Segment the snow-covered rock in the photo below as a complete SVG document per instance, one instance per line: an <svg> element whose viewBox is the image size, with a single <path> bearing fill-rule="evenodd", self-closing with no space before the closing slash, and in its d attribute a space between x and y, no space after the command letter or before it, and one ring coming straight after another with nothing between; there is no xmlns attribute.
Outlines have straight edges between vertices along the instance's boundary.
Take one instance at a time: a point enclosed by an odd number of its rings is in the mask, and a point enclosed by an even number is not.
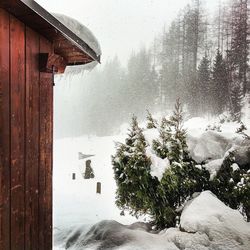
<svg viewBox="0 0 250 250"><path fill-rule="evenodd" d="M213 160L202 166L205 168L205 169L209 171L210 175L210 180L214 179L214 178L217 174L221 167L224 159L216 159L218 160Z"/></svg>
<svg viewBox="0 0 250 250"><path fill-rule="evenodd" d="M249 249L250 243L250 224L244 221L243 217L239 212L228 207L209 191L206 191L202 193L184 208L181 216L180 221L181 230L190 233L199 234L203 234L207 236L209 240L209 245L207 249L224 249L222 250L231 249L237 250L240 249L245 250Z"/></svg>
<svg viewBox="0 0 250 250"><path fill-rule="evenodd" d="M243 167L249 166L248 167L249 169L250 165L250 141L248 141L248 146L237 147L232 153L234 157L235 161L238 165L238 166Z"/></svg>
<svg viewBox="0 0 250 250"><path fill-rule="evenodd" d="M204 132L199 136L192 134L188 133L187 137L187 141L191 156L197 161L200 162L204 161L208 159L212 159L214 160L223 158L226 151L232 147L233 143L233 141L229 138L223 135L223 133L219 133L214 131L208 131Z"/></svg>
<svg viewBox="0 0 250 250"><path fill-rule="evenodd" d="M96 224L87 230L86 227L79 227L74 230L67 231L69 236L65 238L65 233L60 232L61 238L65 240L63 246L68 249L75 250L87 249L91 250L106 249L133 250L180 250L184 249L191 250L248 250L250 243L250 223L245 222L242 216L239 212L228 207L209 191L205 191L189 202L188 202L183 211L180 220L180 228L169 228L157 234L148 232L150 227L145 223L144 225L138 224L134 224L130 226L126 226L114 221L103 221Z"/></svg>

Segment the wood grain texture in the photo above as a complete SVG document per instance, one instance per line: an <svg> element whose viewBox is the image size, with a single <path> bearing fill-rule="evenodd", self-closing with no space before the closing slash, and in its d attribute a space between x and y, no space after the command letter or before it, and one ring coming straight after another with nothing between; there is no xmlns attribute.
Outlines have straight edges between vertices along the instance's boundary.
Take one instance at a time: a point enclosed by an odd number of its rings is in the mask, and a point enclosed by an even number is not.
<svg viewBox="0 0 250 250"><path fill-rule="evenodd" d="M11 15L10 20L10 50L11 68L10 72L11 88L10 94L11 100L11 162L11 232L11 250L20 250L25 249L24 240L25 223L24 216L25 212L24 208L25 200L24 187L25 189L25 28L24 24Z"/></svg>
<svg viewBox="0 0 250 250"><path fill-rule="evenodd" d="M10 249L10 163L10 122L10 98L9 94L10 92L9 66L9 14L1 8L0 10L0 39L1 43L0 50L0 249Z"/></svg>
<svg viewBox="0 0 250 250"><path fill-rule="evenodd" d="M0 250L52 250L52 175L53 107L53 94L52 73L39 73L39 53L54 53L52 44L33 30L27 27L16 18L0 8Z"/></svg>
<svg viewBox="0 0 250 250"><path fill-rule="evenodd" d="M40 225L39 234L39 245L41 249L52 249L52 160L53 162L52 156L53 144L52 146L53 136L53 91L52 74L40 72L40 77L40 155L39 178L39 227ZM40 53L53 53L52 44L44 38L40 36Z"/></svg>
<svg viewBox="0 0 250 250"><path fill-rule="evenodd" d="M38 59L39 55L39 35L31 29L26 27L26 139L25 137L26 147L25 165L26 169L25 174L25 241L25 250L35 250L39 249L38 243L39 221L39 201L38 197L39 183L39 116L39 107L40 103L39 98L39 63Z"/></svg>

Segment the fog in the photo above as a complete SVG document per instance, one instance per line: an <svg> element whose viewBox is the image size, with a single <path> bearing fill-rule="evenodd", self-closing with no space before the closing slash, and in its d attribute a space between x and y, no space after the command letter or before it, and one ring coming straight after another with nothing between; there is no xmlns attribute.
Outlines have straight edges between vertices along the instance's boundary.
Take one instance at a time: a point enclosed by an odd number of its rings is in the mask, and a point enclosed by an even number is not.
<svg viewBox="0 0 250 250"><path fill-rule="evenodd" d="M83 71L79 74L67 74L56 78L55 95L55 136L59 138L93 134L103 136L119 133L120 127L130 122L132 115L136 115L140 121L144 120L148 110L154 115L158 114L165 115L173 109L176 100L180 99L189 117L228 115L234 120L240 121L242 102L248 88L247 75L248 54L244 50L244 42L238 32L244 24L239 23L231 25L232 16L237 21L238 15L242 15L244 21L244 14L233 10L230 5L230 0L220 1L214 0L85 0L59 1L61 2L40 0L38 2L50 12L65 14L78 20L90 29L97 38L102 48L101 64L91 71ZM238 60L238 58L247 59L244 61Z"/></svg>
<svg viewBox="0 0 250 250"><path fill-rule="evenodd" d="M55 13L61 13L72 17L83 23L86 26L93 32L98 39L101 45L103 53L102 58L102 63L105 63L108 59L117 55L123 64L125 64L132 50L137 50L142 44L148 46L150 45L156 35L163 30L164 25L168 26L178 13L182 7L191 2L191 0L104 0L62 0L58 1L44 0L38 0L36 1L49 11ZM218 4L219 0L209 0L206 4L212 11Z"/></svg>

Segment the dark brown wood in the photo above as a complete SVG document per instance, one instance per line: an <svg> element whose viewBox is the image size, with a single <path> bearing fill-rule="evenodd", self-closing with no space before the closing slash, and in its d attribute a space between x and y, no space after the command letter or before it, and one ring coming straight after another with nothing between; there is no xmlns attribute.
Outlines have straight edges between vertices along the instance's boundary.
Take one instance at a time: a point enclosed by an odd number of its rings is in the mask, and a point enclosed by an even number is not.
<svg viewBox="0 0 250 250"><path fill-rule="evenodd" d="M53 139L53 97L52 66L56 66L55 70L59 73L63 73L66 65L78 65L100 59L88 45L32 0L0 0L0 7L0 250L52 250L52 185ZM39 72L39 56L42 52L47 54L45 72Z"/></svg>
<svg viewBox="0 0 250 250"><path fill-rule="evenodd" d="M39 66L40 72L55 73L64 73L67 63L65 59L59 55L58 55L54 53L48 54L50 53L40 53L39 56Z"/></svg>
<svg viewBox="0 0 250 250"><path fill-rule="evenodd" d="M0 249L10 249L10 166L10 139L9 141L10 135L10 99L9 92L10 88L9 81L9 14L1 8L0 10L0 40L1 44L0 49Z"/></svg>
<svg viewBox="0 0 250 250"><path fill-rule="evenodd" d="M11 250L20 250L24 249L24 229L25 225L24 214L25 194L24 196L25 180L25 28L24 24L11 15L10 20L10 39L11 69L10 73L11 85L11 154Z"/></svg>
<svg viewBox="0 0 250 250"><path fill-rule="evenodd" d="M92 61L100 61L100 56L96 54L94 50L84 41L74 33L74 32L64 25L56 18L39 5L39 4L32 0L0 0L0 7L5 8L9 12L15 16L24 23L45 37L50 41L53 42L60 37L61 39L65 39L65 41L68 45L69 48L75 46L79 52L83 55L88 55ZM81 60L78 64L83 63ZM70 54L67 56L70 57Z"/></svg>
<svg viewBox="0 0 250 250"><path fill-rule="evenodd" d="M39 243L40 249L52 249L52 143L53 137L52 133L53 127L53 91L52 74L45 73L41 72L40 75L40 155L39 178L39 210L40 208L39 217ZM40 36L40 53L53 53L52 44L44 38Z"/></svg>
<svg viewBox="0 0 250 250"><path fill-rule="evenodd" d="M101 182L97 182L96 191L96 193L101 194Z"/></svg>
<svg viewBox="0 0 250 250"><path fill-rule="evenodd" d="M29 28L26 28L26 139L25 137L26 145L26 167L25 184L26 182L25 191L25 228L25 250L34 250L38 249L39 215L39 202L38 198L39 182L39 116L39 65L38 61L39 49L39 35Z"/></svg>

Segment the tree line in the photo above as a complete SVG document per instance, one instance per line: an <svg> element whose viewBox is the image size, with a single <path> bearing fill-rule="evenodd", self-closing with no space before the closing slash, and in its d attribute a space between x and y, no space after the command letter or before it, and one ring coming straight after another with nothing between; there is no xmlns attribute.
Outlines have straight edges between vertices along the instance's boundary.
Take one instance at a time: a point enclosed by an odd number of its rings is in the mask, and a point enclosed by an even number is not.
<svg viewBox="0 0 250 250"><path fill-rule="evenodd" d="M78 115L78 127L74 130L81 134L94 133L100 135L110 134L123 123L128 122L134 113L139 119L144 119L147 109L153 113L161 111L164 115L174 104L178 97L190 116L217 115L227 112L234 121L241 121L241 112L244 98L250 90L249 76L249 0L228 0L218 3L218 8L211 17L205 7L205 0L194 0L183 8L172 22L168 28L164 27L162 32L155 38L153 44L148 48L142 48L138 51L132 52L126 66L122 66L117 57L113 58L100 69L95 69L84 81L83 86L78 91L81 97L78 101L81 108L81 119Z"/></svg>

